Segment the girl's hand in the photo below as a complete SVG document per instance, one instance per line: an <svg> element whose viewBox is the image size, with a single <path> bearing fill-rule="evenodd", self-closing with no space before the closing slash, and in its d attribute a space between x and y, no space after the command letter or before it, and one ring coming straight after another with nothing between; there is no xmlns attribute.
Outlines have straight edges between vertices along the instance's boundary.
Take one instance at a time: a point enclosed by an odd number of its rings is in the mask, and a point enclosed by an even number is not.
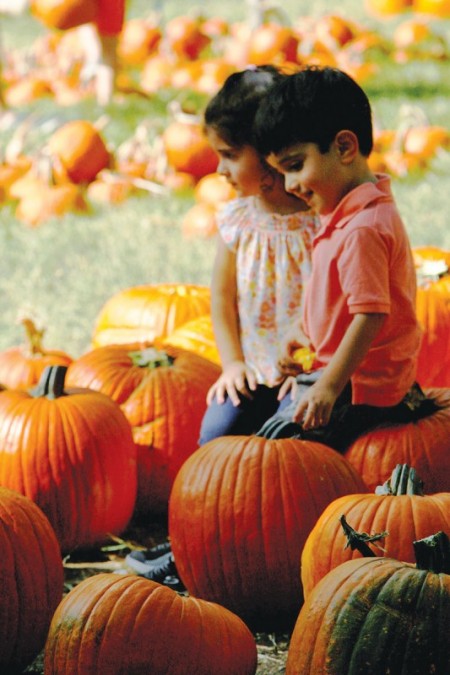
<svg viewBox="0 0 450 675"><path fill-rule="evenodd" d="M256 390L257 384L256 379L252 371L246 365L244 361L233 361L224 368L222 374L209 390L207 396L207 404L209 405L215 397L218 403L223 404L227 395L234 406L240 405L240 395L251 399L251 392Z"/></svg>
<svg viewBox="0 0 450 675"><path fill-rule="evenodd" d="M322 384L320 380L313 385L309 387L307 392L302 397L294 412L293 421L298 423L306 430L315 428L325 426L329 423L332 410L339 394L332 388Z"/></svg>

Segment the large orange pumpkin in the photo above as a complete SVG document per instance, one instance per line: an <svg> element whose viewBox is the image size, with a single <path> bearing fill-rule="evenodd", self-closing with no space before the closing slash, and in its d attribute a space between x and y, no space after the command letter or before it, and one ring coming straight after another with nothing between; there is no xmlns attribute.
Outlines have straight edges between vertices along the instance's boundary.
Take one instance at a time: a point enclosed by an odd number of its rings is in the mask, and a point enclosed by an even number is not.
<svg viewBox="0 0 450 675"><path fill-rule="evenodd" d="M107 395L120 405L131 426L138 453L137 465L138 483L137 512L144 513L166 511L171 487L176 474L183 462L196 450L201 423L206 407L206 392L220 374L220 367L193 353L170 348L163 352L152 349L136 350L116 345L94 349L73 362L68 371L67 381L70 386L87 387Z"/></svg>
<svg viewBox="0 0 450 675"><path fill-rule="evenodd" d="M10 347L0 353L0 382L8 388L15 389L27 389L37 384L45 368L50 365L69 365L73 360L71 356L62 350L46 350L43 345L44 329L38 329L35 324L28 316L20 320L24 326L26 334L26 341L25 345Z"/></svg>
<svg viewBox="0 0 450 675"><path fill-rule="evenodd" d="M63 366L53 366L45 369L37 389L28 391L6 390L0 393L0 484L15 490L33 500L47 516L55 531L63 551L104 541L109 533L119 533L126 527L133 513L136 495L136 452L129 424L119 406L103 394L89 390L71 390L64 387L64 379L67 368Z"/></svg>
<svg viewBox="0 0 450 675"><path fill-rule="evenodd" d="M31 0L30 8L32 13L49 28L53 28L65 30L91 22L96 19L98 11L98 4L97 0Z"/></svg>
<svg viewBox="0 0 450 675"><path fill-rule="evenodd" d="M179 675L252 675L256 672L257 654L255 641L249 630L241 620L223 607L194 598L181 596L171 589L134 575L119 576L103 573L84 580L71 590L61 603L54 614L45 648L44 665L46 675L141 675L145 673Z"/></svg>
<svg viewBox="0 0 450 675"><path fill-rule="evenodd" d="M0 487L0 542L1 554L0 577L1 600L0 605L0 671L4 673L21 672L37 657L44 645L53 614L62 597L63 589L63 568L58 541L48 520L43 513L30 499L4 487Z"/></svg>
<svg viewBox="0 0 450 675"><path fill-rule="evenodd" d="M429 397L434 399L440 408L437 412L413 423L379 427L361 435L343 454L359 473L370 490L375 490L377 486L385 482L397 464L407 464L414 467L426 486L429 494L450 491L450 388L444 389L429 389L425 391Z"/></svg>
<svg viewBox="0 0 450 675"><path fill-rule="evenodd" d="M210 308L210 287L192 284L160 283L132 287L120 291L109 298L101 309L96 320L92 338L92 346L97 347L115 344L131 344L145 346L153 343L155 339L164 337L173 332L175 328L191 319L209 312Z"/></svg>
<svg viewBox="0 0 450 675"><path fill-rule="evenodd" d="M157 342L163 349L167 347L173 347L193 352L209 360L218 365L222 365L216 344L212 323L211 314L206 314L199 317L192 319L178 327L166 337Z"/></svg>
<svg viewBox="0 0 450 675"><path fill-rule="evenodd" d="M373 494L357 494L340 497L326 507L309 535L304 547L301 560L301 577L305 599L312 589L325 574L347 560L362 556L358 550L346 545L345 535L340 523L340 515L345 515L347 521L356 531L371 534L387 532L387 536L372 549L376 555L393 558L414 564L415 558L412 541L429 536L439 530L450 532L450 491L432 495L424 494L421 481L413 469L405 465L398 465L394 470L390 479Z"/></svg>
<svg viewBox="0 0 450 675"><path fill-rule="evenodd" d="M308 535L325 506L337 497L356 491L363 492L365 487L360 477L339 453L322 444L290 439L270 440L255 436L228 436L212 440L195 452L182 466L175 480L169 502L169 532L179 574L189 592L194 596L217 602L242 617L252 629L268 631L292 628L302 602L302 593L299 570L301 551Z"/></svg>
<svg viewBox="0 0 450 675"><path fill-rule="evenodd" d="M450 624L450 544L447 536L441 532L437 536L414 542L417 566L390 558L361 558L348 561L340 565L326 575L311 592L300 612L291 638L286 667L286 675L369 675L394 674L423 675L427 674L444 675L450 672L450 651L448 647L448 628Z"/></svg>

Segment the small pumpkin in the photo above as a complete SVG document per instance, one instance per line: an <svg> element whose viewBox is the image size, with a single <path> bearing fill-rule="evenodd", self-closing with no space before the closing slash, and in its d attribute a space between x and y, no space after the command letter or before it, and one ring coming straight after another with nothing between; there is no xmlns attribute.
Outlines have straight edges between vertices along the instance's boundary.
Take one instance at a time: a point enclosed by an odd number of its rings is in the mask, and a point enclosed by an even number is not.
<svg viewBox="0 0 450 675"><path fill-rule="evenodd" d="M181 596L171 589L149 580L132 575L120 576L102 573L81 581L62 601L54 614L45 648L44 665L46 675L140 675L144 673L179 675L251 675L256 672L257 654L255 641L249 630L239 618L218 605L190 597Z"/></svg>
<svg viewBox="0 0 450 675"><path fill-rule="evenodd" d="M308 537L301 557L301 577L304 594L306 598L319 580L341 563L361 555L357 548L345 543L345 535L340 524L340 515L345 514L346 518L358 532L363 532L368 534L386 532L387 536L380 542L371 545L377 555L414 563L415 557L412 541L426 537L439 530L450 532L450 492L444 492L432 495L424 494L422 481L413 468L406 465L397 465L388 481L378 488L371 494L366 493L343 496L334 501L325 508Z"/></svg>
<svg viewBox="0 0 450 675"><path fill-rule="evenodd" d="M355 559L343 563L330 572L316 585L301 609L291 638L286 667L286 675L344 675L394 673L446 675L450 670L450 652L448 648L448 627L450 623L450 544L447 536L442 531L434 536L414 542L417 565L389 558L372 557Z"/></svg>
<svg viewBox="0 0 450 675"><path fill-rule="evenodd" d="M201 124L195 120L188 120L174 119L165 129L162 136L163 144L169 166L178 171L187 172L194 176L197 180L208 174L215 172L218 164L218 159L203 131Z"/></svg>
<svg viewBox="0 0 450 675"><path fill-rule="evenodd" d="M59 161L63 177L67 176L70 181L77 184L82 183L88 183L93 180L101 170L109 167L111 156L101 133L91 121L79 119L67 122L57 129L48 140L48 152Z"/></svg>
<svg viewBox="0 0 450 675"><path fill-rule="evenodd" d="M0 610L0 669L1 673L21 672L37 657L44 645L53 614L62 597L63 591L63 568L58 540L48 520L41 510L28 498L4 487L0 487L0 547L1 551L0 580L1 595Z"/></svg>
<svg viewBox="0 0 450 675"><path fill-rule="evenodd" d="M165 337L177 327L187 321L210 311L210 287L193 284L171 283L161 283L130 287L119 291L113 295L105 302L96 319L92 339L93 348L115 344L150 345L158 338Z"/></svg>
<svg viewBox="0 0 450 675"><path fill-rule="evenodd" d="M0 353L0 381L9 389L27 389L37 384L45 368L50 365L69 365L73 360L71 356L62 350L48 350L44 348L43 343L44 329L38 329L34 321L29 317L22 317L21 322L25 329L26 341L24 345L10 347Z"/></svg>
<svg viewBox="0 0 450 675"><path fill-rule="evenodd" d="M450 491L450 388L425 389L426 394L435 401L439 409L427 417L412 423L378 427L360 435L344 453L346 458L359 473L370 490L374 491L378 485L383 484L390 476L397 464L408 464L414 467L426 486L428 494Z"/></svg>
<svg viewBox="0 0 450 675"><path fill-rule="evenodd" d="M137 450L138 493L136 511L142 514L166 512L171 487L176 474L182 464L197 448L201 422L206 408L206 396L209 388L220 375L220 367L193 353L171 348L161 352L153 348L137 349L116 345L94 349L74 361L69 368L67 382L71 387L86 387L110 396L121 408L131 426Z"/></svg>
<svg viewBox="0 0 450 675"><path fill-rule="evenodd" d="M178 572L191 595L223 604L242 618L252 629L270 631L292 628L302 602L302 592L299 573L300 555L308 535L325 506L339 496L356 491L364 492L365 487L361 479L340 454L322 444L292 439L269 440L258 436L228 436L215 439L205 444L186 460L176 477L169 500L169 532Z"/></svg>
<svg viewBox="0 0 450 675"><path fill-rule="evenodd" d="M119 534L127 525L133 512L136 495L136 452L129 424L119 406L104 394L90 390L73 390L65 387L66 366L49 366L43 373L37 388L27 391L8 389L0 393L0 484L26 496L36 503L46 515L54 529L62 550L67 551L75 547L91 545L104 541L109 533Z"/></svg>

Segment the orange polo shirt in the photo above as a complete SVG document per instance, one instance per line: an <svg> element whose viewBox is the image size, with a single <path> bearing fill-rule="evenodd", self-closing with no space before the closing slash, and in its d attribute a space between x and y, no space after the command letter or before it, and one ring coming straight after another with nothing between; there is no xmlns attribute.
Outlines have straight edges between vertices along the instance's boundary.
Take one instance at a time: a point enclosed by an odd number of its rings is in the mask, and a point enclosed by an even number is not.
<svg viewBox="0 0 450 675"><path fill-rule="evenodd" d="M347 194L332 213L321 218L321 228L313 241L312 274L306 288L303 316L304 329L311 342L322 365L327 365L340 343L354 315L358 313L386 313L386 319L364 359L351 378L354 404L367 404L377 406L390 406L399 403L415 380L417 359L421 336L415 308L416 276L408 237L392 196L389 176L377 174L377 183L364 183Z"/></svg>

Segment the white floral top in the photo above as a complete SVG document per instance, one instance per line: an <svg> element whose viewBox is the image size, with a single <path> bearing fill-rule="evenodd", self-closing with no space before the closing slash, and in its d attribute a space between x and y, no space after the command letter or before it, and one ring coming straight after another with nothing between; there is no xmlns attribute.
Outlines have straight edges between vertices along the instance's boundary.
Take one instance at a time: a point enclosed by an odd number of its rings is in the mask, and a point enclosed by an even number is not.
<svg viewBox="0 0 450 675"><path fill-rule="evenodd" d="M246 197L227 202L218 214L218 229L225 243L236 256L238 308L241 336L241 342L246 364L254 370L258 383L273 387L281 380L277 365L285 346L287 333L291 333L296 324L300 326L304 284L310 272L312 241L319 226L318 219L308 211L284 215L265 212L259 209L255 197Z"/></svg>

